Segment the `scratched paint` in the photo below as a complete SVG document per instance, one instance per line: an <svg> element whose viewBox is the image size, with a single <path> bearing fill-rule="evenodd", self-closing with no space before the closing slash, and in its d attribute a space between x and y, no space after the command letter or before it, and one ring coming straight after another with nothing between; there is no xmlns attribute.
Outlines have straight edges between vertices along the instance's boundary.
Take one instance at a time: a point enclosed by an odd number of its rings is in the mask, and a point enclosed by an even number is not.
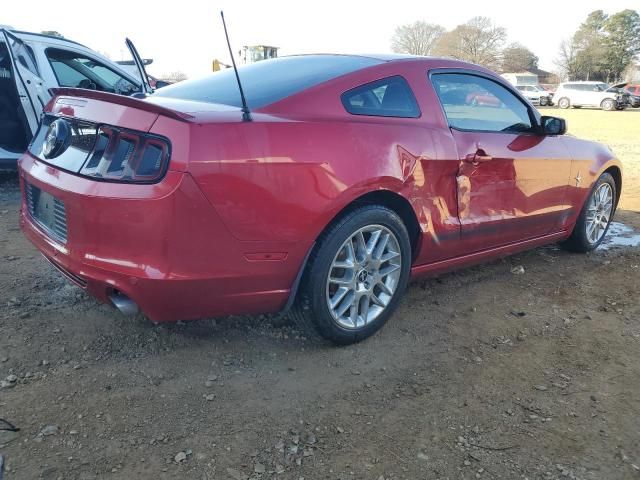
<svg viewBox="0 0 640 480"><path fill-rule="evenodd" d="M608 232L598 250L608 250L615 247L640 247L640 231L636 230L631 227L619 222L612 222L609 228Z"/></svg>

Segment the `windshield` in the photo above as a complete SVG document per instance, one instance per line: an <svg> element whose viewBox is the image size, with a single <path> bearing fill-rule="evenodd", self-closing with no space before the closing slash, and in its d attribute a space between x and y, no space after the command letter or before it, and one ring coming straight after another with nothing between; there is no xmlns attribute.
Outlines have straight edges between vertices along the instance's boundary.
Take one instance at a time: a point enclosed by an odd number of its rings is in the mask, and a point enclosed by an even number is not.
<svg viewBox="0 0 640 480"><path fill-rule="evenodd" d="M259 108L276 102L301 91L342 75L364 68L383 63L382 60L366 57L339 55L306 55L280 58L262 61L240 67L238 71L249 108ZM154 93L154 96L169 97L181 99L223 104L240 107L241 101L238 86L233 69L229 68L198 79L188 80L166 87Z"/></svg>
<svg viewBox="0 0 640 480"><path fill-rule="evenodd" d="M46 54L59 84L62 87L82 88L126 95L139 91L139 86L102 63L81 53L55 48L47 48Z"/></svg>

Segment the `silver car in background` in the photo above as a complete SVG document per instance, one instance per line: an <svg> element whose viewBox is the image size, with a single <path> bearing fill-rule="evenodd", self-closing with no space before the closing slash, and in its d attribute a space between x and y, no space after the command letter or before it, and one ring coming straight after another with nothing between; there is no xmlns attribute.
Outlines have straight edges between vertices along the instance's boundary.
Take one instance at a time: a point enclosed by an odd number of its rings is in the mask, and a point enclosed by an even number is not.
<svg viewBox="0 0 640 480"><path fill-rule="evenodd" d="M534 105L544 106L551 105L551 97L550 93L545 90L541 87L536 85L516 85L516 89L517 89Z"/></svg>

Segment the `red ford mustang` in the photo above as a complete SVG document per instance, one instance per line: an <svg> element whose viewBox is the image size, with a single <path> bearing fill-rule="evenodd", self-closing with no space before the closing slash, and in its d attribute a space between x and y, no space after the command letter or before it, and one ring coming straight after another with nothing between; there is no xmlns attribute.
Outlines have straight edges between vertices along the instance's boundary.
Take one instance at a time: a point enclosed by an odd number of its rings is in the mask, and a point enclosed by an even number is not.
<svg viewBox="0 0 640 480"><path fill-rule="evenodd" d="M47 107L39 130L19 164L23 198L21 222L24 233L67 278L100 300L131 314L139 308L153 321L162 322L232 314L289 311L306 328L339 344L360 341L377 331L393 313L410 277L437 273L553 242L584 253L599 246L615 211L621 188L621 164L606 146L565 135L564 120L542 116L509 84L487 69L458 61L420 57L313 55L286 57L245 66L239 70L250 113L243 115L238 87L232 69L167 87L141 100L92 91L59 89ZM466 102L469 91L485 91L500 101L501 108Z"/></svg>

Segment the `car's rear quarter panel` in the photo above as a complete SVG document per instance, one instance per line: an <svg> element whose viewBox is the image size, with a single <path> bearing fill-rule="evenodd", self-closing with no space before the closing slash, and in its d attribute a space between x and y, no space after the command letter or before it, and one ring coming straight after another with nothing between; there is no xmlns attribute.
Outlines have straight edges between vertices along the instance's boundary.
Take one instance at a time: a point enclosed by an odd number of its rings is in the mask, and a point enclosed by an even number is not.
<svg viewBox="0 0 640 480"><path fill-rule="evenodd" d="M364 194L383 189L397 193L409 201L425 234L416 263L445 258L455 253L454 246L459 234L455 180L459 162L453 141L449 133L435 94L427 85L427 65L419 62L400 62L367 69L334 80L283 100L255 113L251 123L205 124L192 128L192 146L189 169L234 236L247 242L261 239L311 244L330 221L348 204ZM346 90L390 75L402 75L409 83L423 112L420 118L412 119L359 116L347 114L339 97Z"/></svg>

